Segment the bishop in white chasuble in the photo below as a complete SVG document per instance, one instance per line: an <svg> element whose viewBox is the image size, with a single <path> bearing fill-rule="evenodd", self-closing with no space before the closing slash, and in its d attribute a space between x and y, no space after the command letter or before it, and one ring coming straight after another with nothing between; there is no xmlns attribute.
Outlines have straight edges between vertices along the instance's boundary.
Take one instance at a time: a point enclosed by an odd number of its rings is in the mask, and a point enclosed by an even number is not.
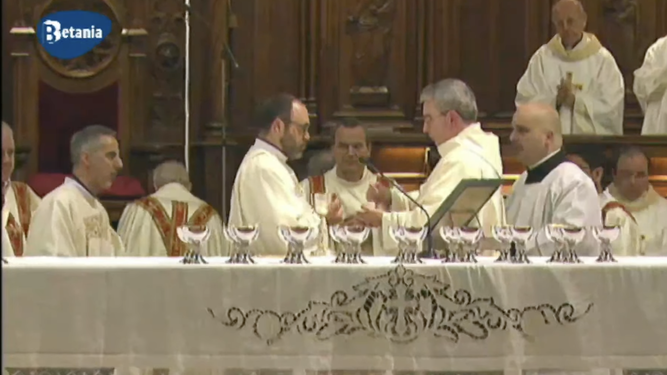
<svg viewBox="0 0 667 375"><path fill-rule="evenodd" d="M116 232L112 229L107 211L92 193L79 182L71 178L66 178L63 184L45 196L33 216L31 227L28 235L25 256L53 256L76 257L99 256L112 256L123 255L124 251L123 246Z"/></svg>
<svg viewBox="0 0 667 375"><path fill-rule="evenodd" d="M643 135L667 135L667 36L660 38L647 50L642 66L634 72L634 82L633 86L634 92L641 106L644 113L644 120L641 133Z"/></svg>
<svg viewBox="0 0 667 375"><path fill-rule="evenodd" d="M548 104L559 110L563 134L580 134L619 135L623 134L623 121L625 92L623 77L612 54L600 44L595 35L583 31L586 25L586 14L578 1L565 0L558 3L554 6L552 17L558 32L549 42L537 50L530 60L526 71L518 83L516 101L517 106L533 102L539 102Z"/></svg>
<svg viewBox="0 0 667 375"><path fill-rule="evenodd" d="M614 171L614 182L604 191L604 197L607 202L614 201L625 207L636 221L639 234L639 246L627 251L628 255L638 255L667 256L667 206L667 200L659 195L648 182L648 157L638 148L630 147L619 152Z"/></svg>
<svg viewBox="0 0 667 375"><path fill-rule="evenodd" d="M309 139L309 116L305 105L290 95L278 95L260 104L255 113L255 126L259 128L260 137L245 155L237 172L232 191L230 210L229 225L238 226L259 225L259 237L251 247L254 254L268 256L285 256L288 244L279 236L279 226L296 226L319 227L322 219L318 216L309 204L294 171L287 163L288 159L297 159L301 157ZM338 199L329 208L329 215L327 219L332 224L342 220L342 208Z"/></svg>
<svg viewBox="0 0 667 375"><path fill-rule="evenodd" d="M464 82L454 79L445 79L424 89L421 95L424 117L424 131L438 146L438 151L441 157L431 173L414 196L431 216L463 179L497 179L502 177L502 162L498 137L491 133L484 132L477 120L477 107L474 93ZM359 215L360 219L372 226L381 226L385 243L395 243L388 235L391 229L400 226L424 226L428 219L421 210L402 196L391 195L391 200L377 201L378 206L394 206L398 203L407 206L409 210L385 212L375 209L367 209ZM485 234L490 235L492 226L505 224L504 202L499 188L482 208L473 224L484 230ZM445 216L441 225L462 225L465 223L453 223ZM393 202L397 197L402 202Z"/></svg>
<svg viewBox="0 0 667 375"><path fill-rule="evenodd" d="M554 250L554 245L546 236L544 229L551 224L558 224L574 227L598 227L602 225L601 212L597 192L593 181L577 166L567 160L562 149L562 138L558 114L553 107L542 103L531 103L519 107L512 120L513 131L510 136L511 143L518 150L517 157L527 168L513 186L512 192L507 201L507 218L510 225L531 227L535 234L527 245L528 254L550 256ZM593 238L587 236L578 249L580 255L597 255L597 246Z"/></svg>
<svg viewBox="0 0 667 375"><path fill-rule="evenodd" d="M33 213L41 200L27 184L10 180L12 174L14 170L14 160L15 146L13 132L10 126L3 122L2 129L2 146L3 158L2 173L3 195L3 211L6 211L6 216L4 212L2 226L11 245L11 249L16 256L22 256L25 248L25 242Z"/></svg>
<svg viewBox="0 0 667 375"><path fill-rule="evenodd" d="M165 162L157 167L153 175L153 182L156 192L148 197L141 199L130 204L125 208L118 225L118 233L122 240L126 251L125 255L134 256L184 257L187 251L187 245L178 238L177 229L182 226L208 227L211 234L204 246L202 256L227 256L226 241L223 231L222 222L218 214L213 207L196 197L190 191L191 185L186 167L179 162Z"/></svg>
<svg viewBox="0 0 667 375"><path fill-rule="evenodd" d="M605 226L616 226L620 228L620 233L618 238L611 244L613 254L619 256L634 256L639 255L640 241L640 234L636 220L626 207L616 201L609 195L604 193L602 187L606 161L603 150L588 145L578 151L574 151L568 147L567 159L576 165L593 180L599 198L602 215L602 221Z"/></svg>
<svg viewBox="0 0 667 375"><path fill-rule="evenodd" d="M124 251L122 243L116 232L112 229L107 212L96 196L109 189L122 167L118 142L114 131L101 125L90 125L75 133L71 138L70 149L74 177L65 179L63 184L45 196L34 213L26 244L24 256L58 256L73 257L122 255Z"/></svg>

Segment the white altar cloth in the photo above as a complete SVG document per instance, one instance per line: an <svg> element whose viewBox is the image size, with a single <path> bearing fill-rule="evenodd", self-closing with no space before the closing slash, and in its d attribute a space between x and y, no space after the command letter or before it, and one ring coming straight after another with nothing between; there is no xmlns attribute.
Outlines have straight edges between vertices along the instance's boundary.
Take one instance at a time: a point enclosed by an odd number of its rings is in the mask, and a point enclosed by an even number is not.
<svg viewBox="0 0 667 375"><path fill-rule="evenodd" d="M393 264L389 258L368 258L369 265L331 265L331 258L313 258L311 265L285 265L276 260L263 260L257 265L227 265L222 258L210 258L207 265L183 265L173 258L12 258L2 267L3 359L5 368L111 368L115 369L144 368L171 369L174 373L196 369L280 370L301 372L338 370L387 372L412 371L484 371L513 374L528 370L667 369L667 258L618 258L618 263L600 264L585 258L583 264L547 264L545 259L532 259L534 264L504 264L481 258L478 264L441 264L438 260L404 267Z"/></svg>

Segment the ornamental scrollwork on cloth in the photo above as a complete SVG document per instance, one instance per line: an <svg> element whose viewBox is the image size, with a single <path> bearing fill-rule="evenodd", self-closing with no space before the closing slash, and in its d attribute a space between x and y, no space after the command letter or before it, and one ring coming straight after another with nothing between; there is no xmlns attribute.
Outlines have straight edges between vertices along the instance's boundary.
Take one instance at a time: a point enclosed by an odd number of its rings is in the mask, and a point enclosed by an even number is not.
<svg viewBox="0 0 667 375"><path fill-rule="evenodd" d="M464 289L454 290L451 285L434 276L419 274L400 265L388 272L367 278L362 282L351 287L350 291L338 290L332 294L329 301L309 301L303 310L283 312L269 310L253 309L247 310L233 305L220 314L209 308L210 315L224 326L239 330L251 330L256 337L272 345L289 333L314 335L318 340L328 340L335 337L362 334L372 337L385 338L395 343L407 344L426 334L457 343L463 338L486 340L494 330L514 330L526 337L524 316L529 312L535 312L541 315L543 323L561 325L572 324L587 315L593 307L593 302L579 309L568 302L557 304L547 303L517 308L504 308L498 305L492 297L475 297L471 292Z"/></svg>

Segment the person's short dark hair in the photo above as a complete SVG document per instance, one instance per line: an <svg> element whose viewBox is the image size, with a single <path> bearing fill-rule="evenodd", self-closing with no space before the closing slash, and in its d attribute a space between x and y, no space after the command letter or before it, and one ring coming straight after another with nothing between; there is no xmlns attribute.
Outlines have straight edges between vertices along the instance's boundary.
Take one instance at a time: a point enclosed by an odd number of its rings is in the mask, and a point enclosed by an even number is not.
<svg viewBox="0 0 667 375"><path fill-rule="evenodd" d="M293 103L298 100L298 99L292 95L284 93L279 94L264 100L256 107L253 117L252 126L260 132L265 132L269 130L273 122L278 118L282 120L286 125L290 125Z"/></svg>
<svg viewBox="0 0 667 375"><path fill-rule="evenodd" d="M616 171L621 158L625 158L639 156L643 156L647 160L647 164L650 169L650 159L644 151L640 147L634 146L623 146L617 150L613 159L612 171Z"/></svg>
<svg viewBox="0 0 667 375"><path fill-rule="evenodd" d="M365 136L367 145L370 141L368 135L367 128L357 119L352 117L344 118L333 120L328 123L325 126L330 129L331 143L334 144L336 135L338 129L343 128L351 129L359 127L363 129Z"/></svg>
<svg viewBox="0 0 667 375"><path fill-rule="evenodd" d="M595 145L588 145L580 145L570 146L566 147L565 151L567 155L574 155L578 156L585 162L586 162L591 170L601 167L606 169L609 163L608 158L606 157L604 149Z"/></svg>

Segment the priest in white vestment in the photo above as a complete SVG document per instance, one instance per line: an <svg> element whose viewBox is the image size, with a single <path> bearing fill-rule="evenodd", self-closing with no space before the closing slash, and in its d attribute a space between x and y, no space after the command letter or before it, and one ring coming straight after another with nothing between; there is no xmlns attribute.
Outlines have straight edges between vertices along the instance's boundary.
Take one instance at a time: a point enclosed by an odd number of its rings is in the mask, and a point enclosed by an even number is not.
<svg viewBox="0 0 667 375"><path fill-rule="evenodd" d="M188 172L183 164L175 161L168 161L158 165L153 174L153 184L156 192L149 196L129 204L123 212L118 225L118 233L122 240L126 251L126 255L135 256L182 257L187 254L187 245L178 238L177 229L182 226L197 227L207 227L211 233L202 250L204 256L227 256L226 242L220 217L214 208L191 193L191 184Z"/></svg>
<svg viewBox="0 0 667 375"><path fill-rule="evenodd" d="M606 158L604 156L604 151L593 146L587 145L578 150L575 148L568 148L567 159L578 166L592 179L595 184L599 199L601 209L603 224L606 226L616 226L620 228L619 238L612 242L612 250L614 255L621 256L630 256L639 255L638 250L640 247L640 233L636 220L627 208L603 192L605 173Z"/></svg>
<svg viewBox="0 0 667 375"><path fill-rule="evenodd" d="M73 177L65 179L63 184L45 196L33 216L27 240L25 256L61 256L66 257L111 256L122 255L124 251L121 241L116 232L111 227L108 213L97 198L98 194L110 188L122 166L118 142L114 131L101 125L91 125L73 135L70 144L70 151L73 164Z"/></svg>
<svg viewBox="0 0 667 375"><path fill-rule="evenodd" d="M643 135L667 135L667 36L663 36L650 46L645 55L644 61L641 67L634 72L634 82L633 86L634 92L641 106L644 113L644 120L641 133Z"/></svg>
<svg viewBox="0 0 667 375"><path fill-rule="evenodd" d="M640 245L630 255L636 255L667 256L667 199L659 195L649 183L649 160L640 148L630 147L619 152L614 168L613 183L603 192L607 201L616 201L623 205L633 216L636 220L640 238Z"/></svg>
<svg viewBox="0 0 667 375"><path fill-rule="evenodd" d="M463 179L497 179L502 177L502 163L498 137L491 133L484 132L477 120L478 112L474 93L464 82L454 79L446 79L428 86L421 92L421 101L423 105L424 123L423 130L437 145L441 158L427 179L414 194L417 202L423 206L431 216ZM401 226L425 226L427 218L421 210L402 196L391 194L377 186L378 193L375 197L376 208L364 207L364 211L357 216L369 226L382 228L383 235L387 236L391 228ZM475 222L489 236L494 225L505 225L504 202L499 188L480 211ZM381 207L389 207L396 204L395 199L401 199L408 209L403 211L384 211ZM447 217L443 221L444 225L463 225L463 223L451 223ZM385 243L391 243L389 239L385 239Z"/></svg>
<svg viewBox="0 0 667 375"><path fill-rule="evenodd" d="M351 119L339 121L333 130L334 134L332 151L336 166L324 173L312 176L301 182L303 190L311 205L314 206L315 194L336 194L340 199L343 209L345 219L351 219L358 213L362 211L362 207L368 204L367 193L370 187L379 182L379 176L369 170L360 162L360 158L365 159L369 158L371 153L371 145L368 139L366 130L358 121ZM393 244L383 245L382 236L380 230L375 227L362 247L364 255L387 255ZM393 187L390 192L397 198L393 201L400 200L400 194ZM330 243L330 250L334 244Z"/></svg>
<svg viewBox="0 0 667 375"><path fill-rule="evenodd" d="M229 225L236 226L259 226L259 237L252 247L254 254L269 256L285 256L288 244L279 237L278 229L282 226L296 226L319 227L323 219L332 225L342 221L343 210L339 199L334 198L329 207L327 218L320 218L307 201L306 196L293 170L286 162L290 159L297 159L301 157L310 138L309 133L310 124L308 110L304 104L291 95L281 94L265 101L257 108L253 125L259 130L259 135L254 144L246 154L237 172L232 191Z"/></svg>
<svg viewBox="0 0 667 375"><path fill-rule="evenodd" d="M550 105L542 103L531 103L519 107L514 115L512 122L513 129L510 139L517 152L517 158L527 169L517 180L507 201L507 219L511 225L532 227L535 235L530 239L527 245L528 255L550 256L554 250L554 244L546 238L545 228L551 224L558 224L570 227L601 227L602 222L598 196L594 183L580 168L567 160L562 149L563 142L558 114ZM577 250L580 255L597 255L597 245L593 238L587 236Z"/></svg>
<svg viewBox="0 0 667 375"><path fill-rule="evenodd" d="M9 237L7 230L3 229L1 230L2 236L2 258L11 257L15 257L15 253L14 253L11 239ZM4 202L4 195L6 191L8 186L4 185L2 186L3 202L2 209L2 227L6 228L9 211L5 209Z"/></svg>
<svg viewBox="0 0 667 375"><path fill-rule="evenodd" d="M584 32L587 16L580 2L576 0L561 0L553 7L552 19L558 32L549 43L544 45L531 57L526 71L517 84L516 106L532 102L547 103L559 111L563 134L623 135L624 87L623 77L612 54L600 44L595 35Z"/></svg>
<svg viewBox="0 0 667 375"><path fill-rule="evenodd" d="M11 181L11 176L14 171L15 164L14 160L15 146L13 131L7 123L2 122L2 175L3 197L3 210L7 211L3 216L2 227L8 240L11 245L11 249L16 256L22 256L25 248L25 242L32 216L38 205L41 200L27 184L21 182Z"/></svg>

